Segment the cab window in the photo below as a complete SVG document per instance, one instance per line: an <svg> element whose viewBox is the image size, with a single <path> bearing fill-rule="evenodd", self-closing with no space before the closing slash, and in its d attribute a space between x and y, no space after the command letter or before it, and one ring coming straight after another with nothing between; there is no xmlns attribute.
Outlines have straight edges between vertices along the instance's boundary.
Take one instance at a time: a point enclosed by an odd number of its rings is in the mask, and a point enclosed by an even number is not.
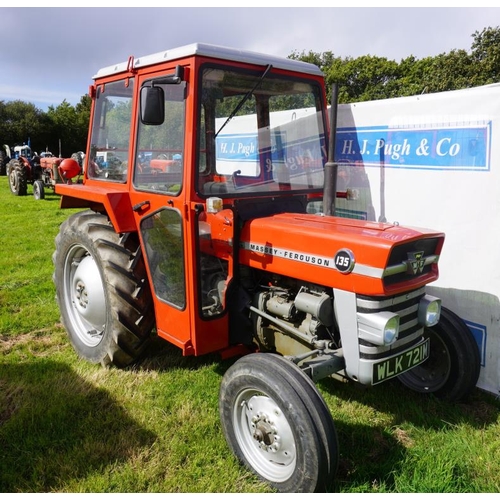
<svg viewBox="0 0 500 500"><path fill-rule="evenodd" d="M182 186L184 163L185 99L186 83L182 82L178 84L166 84L158 83L154 84L163 88L162 94L164 101L164 119L161 124L146 124L139 120L136 156L134 170L134 184L137 189L147 191L162 192L172 195L176 195L180 193Z"/></svg>
<svg viewBox="0 0 500 500"><path fill-rule="evenodd" d="M91 135L90 157L87 164L87 174L89 178L117 182L125 182L127 178L131 121L134 80L129 79L97 86L95 109Z"/></svg>

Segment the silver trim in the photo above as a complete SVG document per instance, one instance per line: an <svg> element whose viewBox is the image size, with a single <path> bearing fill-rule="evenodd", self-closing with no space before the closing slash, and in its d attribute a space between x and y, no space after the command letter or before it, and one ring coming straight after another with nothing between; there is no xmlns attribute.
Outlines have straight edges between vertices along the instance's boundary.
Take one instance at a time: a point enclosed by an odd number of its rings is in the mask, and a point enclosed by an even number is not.
<svg viewBox="0 0 500 500"><path fill-rule="evenodd" d="M334 263L335 255L329 256L308 253L290 249L279 248L267 243L258 243L246 241L240 241L240 248L249 251L272 256L273 257L285 259L325 268L332 269L340 273ZM351 273L357 274L363 276L381 278L384 270L381 268L376 268L356 263Z"/></svg>
<svg viewBox="0 0 500 500"><path fill-rule="evenodd" d="M400 325L400 328L399 333L404 332L409 329L419 324L418 318L415 318L415 319L405 322L402 327ZM405 339L409 338L407 337L403 338Z"/></svg>
<svg viewBox="0 0 500 500"><path fill-rule="evenodd" d="M380 300L381 301L375 300L364 299L357 297L357 306L366 309L371 309L376 310L380 309L384 310L389 307L395 305L406 302L421 295L425 295L425 287L423 287L418 289L411 292L386 299Z"/></svg>
<svg viewBox="0 0 500 500"><path fill-rule="evenodd" d="M380 355L387 352L389 355L392 350L410 343L423 336L423 327L413 334L409 336L403 338L396 341L392 344L387 346L368 346L360 344L359 349L360 353L364 355ZM364 358L365 361L379 362L381 358L366 360L368 359Z"/></svg>
<svg viewBox="0 0 500 500"><path fill-rule="evenodd" d="M352 272L352 273L368 277L378 278L382 278L384 275L384 268L378 268L362 264L356 263Z"/></svg>

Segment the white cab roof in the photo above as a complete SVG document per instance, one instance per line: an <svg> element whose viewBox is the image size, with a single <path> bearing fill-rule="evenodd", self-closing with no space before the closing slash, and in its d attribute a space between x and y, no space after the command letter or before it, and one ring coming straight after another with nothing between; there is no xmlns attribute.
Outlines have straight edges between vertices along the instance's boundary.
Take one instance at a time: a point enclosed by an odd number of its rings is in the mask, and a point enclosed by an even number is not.
<svg viewBox="0 0 500 500"><path fill-rule="evenodd" d="M231 48L208 44L196 43L141 57L134 58L133 67L138 68L186 57L197 55L247 63L265 66L269 64L277 68L309 74L323 76L321 70L315 65L301 61L245 50ZM126 71L128 66L128 61L100 69L94 77L94 79Z"/></svg>

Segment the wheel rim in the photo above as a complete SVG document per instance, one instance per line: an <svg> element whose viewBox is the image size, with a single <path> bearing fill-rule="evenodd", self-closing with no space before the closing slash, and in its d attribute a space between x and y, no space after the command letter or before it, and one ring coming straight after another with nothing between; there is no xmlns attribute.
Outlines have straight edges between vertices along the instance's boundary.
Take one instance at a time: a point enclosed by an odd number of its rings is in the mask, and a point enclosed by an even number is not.
<svg viewBox="0 0 500 500"><path fill-rule="evenodd" d="M426 329L426 333L430 340L430 358L422 364L399 376L400 380L408 387L418 392L427 392L432 393L437 391L443 387L449 378L451 371L451 355L446 345L439 336L430 329Z"/></svg>
<svg viewBox="0 0 500 500"><path fill-rule="evenodd" d="M18 180L17 171L13 169L12 169L9 175L9 180L11 187L13 191L17 191L18 187Z"/></svg>
<svg viewBox="0 0 500 500"><path fill-rule="evenodd" d="M282 411L272 398L262 392L251 389L245 389L237 396L233 409L233 425L236 438L245 457L255 471L270 482L282 482L288 480L293 474L296 464L296 448L295 441L291 427Z"/></svg>
<svg viewBox="0 0 500 500"><path fill-rule="evenodd" d="M64 301L73 330L77 335L81 342L90 347L95 347L101 342L104 331L106 319L106 305L104 288L98 266L87 250L79 245L75 245L68 251L64 265Z"/></svg>

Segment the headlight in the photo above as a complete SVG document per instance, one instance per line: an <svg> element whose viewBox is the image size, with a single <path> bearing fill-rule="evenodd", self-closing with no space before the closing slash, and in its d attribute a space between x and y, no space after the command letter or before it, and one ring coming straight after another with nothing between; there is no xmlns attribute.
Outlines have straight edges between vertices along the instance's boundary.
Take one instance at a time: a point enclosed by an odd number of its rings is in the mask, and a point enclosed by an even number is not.
<svg viewBox="0 0 500 500"><path fill-rule="evenodd" d="M395 342L398 338L400 317L395 313L385 312L371 313L358 313L358 336L363 339L377 345L389 345Z"/></svg>
<svg viewBox="0 0 500 500"><path fill-rule="evenodd" d="M418 317L419 323L425 326L430 327L435 325L439 322L441 310L441 299L434 297L430 295L426 294L421 300L419 304Z"/></svg>
<svg viewBox="0 0 500 500"><path fill-rule="evenodd" d="M399 316L395 316L388 320L384 328L383 332L384 340L384 344L387 345L392 344L397 338L399 331L399 320L400 320Z"/></svg>

